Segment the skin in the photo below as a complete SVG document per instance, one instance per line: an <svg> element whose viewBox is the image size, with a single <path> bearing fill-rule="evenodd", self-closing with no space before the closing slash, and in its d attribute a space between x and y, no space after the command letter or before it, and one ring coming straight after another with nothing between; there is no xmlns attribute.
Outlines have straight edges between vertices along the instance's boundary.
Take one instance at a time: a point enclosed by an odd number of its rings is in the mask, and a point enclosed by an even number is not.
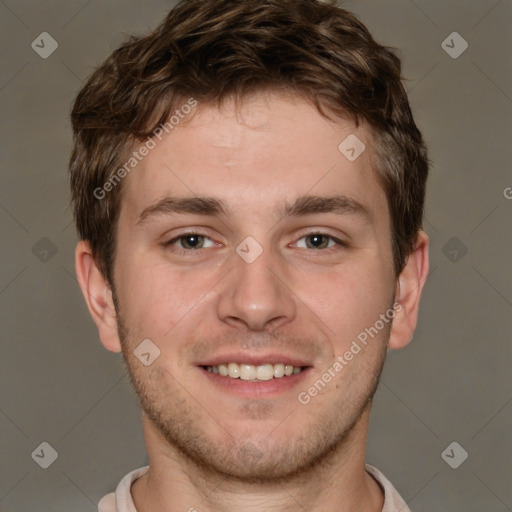
<svg viewBox="0 0 512 512"><path fill-rule="evenodd" d="M347 120L327 121L307 101L275 93L261 93L245 100L238 110L231 100L219 107L204 105L160 142L125 179L114 271L114 294L99 271L86 240L77 243L76 265L79 282L105 348L122 353L142 405L142 421L151 471L131 487L137 511L230 511L297 510L298 504L306 510L327 512L382 511L383 496L379 486L364 469L370 407L387 349L400 349L409 343L416 326L420 296L428 271L428 238L422 231L400 277L393 275L390 222L387 200L371 167L372 134L368 127ZM230 352L256 355L275 352L301 358L311 367L296 386L271 396L256 393L242 398L212 383L197 363ZM353 340L396 303L400 303L392 323L385 326L306 406L297 401L298 392L307 391L350 346ZM166 196L183 197L208 196L224 201L227 213L213 216L189 213L158 214L137 224L140 212ZM279 207L304 195L329 196L342 194L361 204L369 214L328 212L284 217ZM351 133L366 144L366 150L352 163L339 152L338 145ZM149 366L142 365L132 351L148 337L160 350L160 356ZM250 235L264 250L251 264L240 257L234 249ZM206 237L203 248L190 250L181 236L189 231ZM342 240L345 246L321 237L328 248L312 248L311 231Z"/></svg>

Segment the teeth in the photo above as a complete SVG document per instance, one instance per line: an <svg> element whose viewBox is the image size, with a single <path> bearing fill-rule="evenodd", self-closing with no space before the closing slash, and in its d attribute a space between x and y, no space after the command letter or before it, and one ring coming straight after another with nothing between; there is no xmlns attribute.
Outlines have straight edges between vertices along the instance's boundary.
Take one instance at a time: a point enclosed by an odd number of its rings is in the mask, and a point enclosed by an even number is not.
<svg viewBox="0 0 512 512"><path fill-rule="evenodd" d="M273 365L269 364L264 364L266 365L261 365L257 367L256 374L256 378L259 380L270 380L274 378L274 369Z"/></svg>
<svg viewBox="0 0 512 512"><path fill-rule="evenodd" d="M304 367L296 367L279 363L274 365L270 364L265 364L257 366L246 364L232 363L220 364L217 366L206 366L207 371L224 377L239 378L246 381L255 381L253 380L266 381L275 378L280 378L297 374L303 371Z"/></svg>
<svg viewBox="0 0 512 512"><path fill-rule="evenodd" d="M251 365L243 364L239 364L240 370L240 379L245 380L253 380L256 378L257 372L256 367Z"/></svg>
<svg viewBox="0 0 512 512"><path fill-rule="evenodd" d="M285 372L285 365L283 364L278 364L274 365L274 377L279 378L284 376Z"/></svg>
<svg viewBox="0 0 512 512"><path fill-rule="evenodd" d="M239 378L240 376L240 368L238 364L236 363L229 363L228 366L228 373L229 377L235 378Z"/></svg>

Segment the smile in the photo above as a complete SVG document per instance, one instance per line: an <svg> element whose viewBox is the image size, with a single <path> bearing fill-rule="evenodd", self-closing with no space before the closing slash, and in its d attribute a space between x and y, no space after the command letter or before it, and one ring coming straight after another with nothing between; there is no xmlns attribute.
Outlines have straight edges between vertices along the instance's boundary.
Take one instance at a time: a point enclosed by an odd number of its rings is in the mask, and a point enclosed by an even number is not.
<svg viewBox="0 0 512 512"><path fill-rule="evenodd" d="M248 381L266 381L286 377L300 373L306 368L283 363L273 364L270 363L258 365L231 362L212 366L202 367L211 373L226 377Z"/></svg>

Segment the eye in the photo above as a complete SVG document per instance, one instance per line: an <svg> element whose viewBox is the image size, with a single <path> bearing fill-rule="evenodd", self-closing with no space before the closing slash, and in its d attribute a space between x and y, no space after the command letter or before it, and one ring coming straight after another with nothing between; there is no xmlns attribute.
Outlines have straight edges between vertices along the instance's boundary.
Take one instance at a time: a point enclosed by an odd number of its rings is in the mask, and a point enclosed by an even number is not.
<svg viewBox="0 0 512 512"><path fill-rule="evenodd" d="M297 241L296 246L300 248L315 249L328 249L337 245L345 246L346 244L340 240L334 237L321 233L311 233L302 237Z"/></svg>
<svg viewBox="0 0 512 512"><path fill-rule="evenodd" d="M164 244L166 246L175 246L179 249L189 250L200 249L211 247L213 247L215 244L212 239L206 236L196 233L186 233L169 241Z"/></svg>

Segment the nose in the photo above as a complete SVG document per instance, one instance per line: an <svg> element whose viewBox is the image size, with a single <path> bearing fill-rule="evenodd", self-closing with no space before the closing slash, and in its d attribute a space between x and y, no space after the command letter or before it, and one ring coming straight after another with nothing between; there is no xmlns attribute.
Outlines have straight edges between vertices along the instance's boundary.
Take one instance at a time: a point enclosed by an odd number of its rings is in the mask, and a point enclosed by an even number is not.
<svg viewBox="0 0 512 512"><path fill-rule="evenodd" d="M233 269L222 283L219 292L217 306L218 317L224 322L234 327L243 327L255 331L270 331L293 320L296 314L296 305L295 297L286 280L283 270L278 264L278 258L272 255L270 251L264 251L256 260L249 263L236 254L233 255Z"/></svg>

